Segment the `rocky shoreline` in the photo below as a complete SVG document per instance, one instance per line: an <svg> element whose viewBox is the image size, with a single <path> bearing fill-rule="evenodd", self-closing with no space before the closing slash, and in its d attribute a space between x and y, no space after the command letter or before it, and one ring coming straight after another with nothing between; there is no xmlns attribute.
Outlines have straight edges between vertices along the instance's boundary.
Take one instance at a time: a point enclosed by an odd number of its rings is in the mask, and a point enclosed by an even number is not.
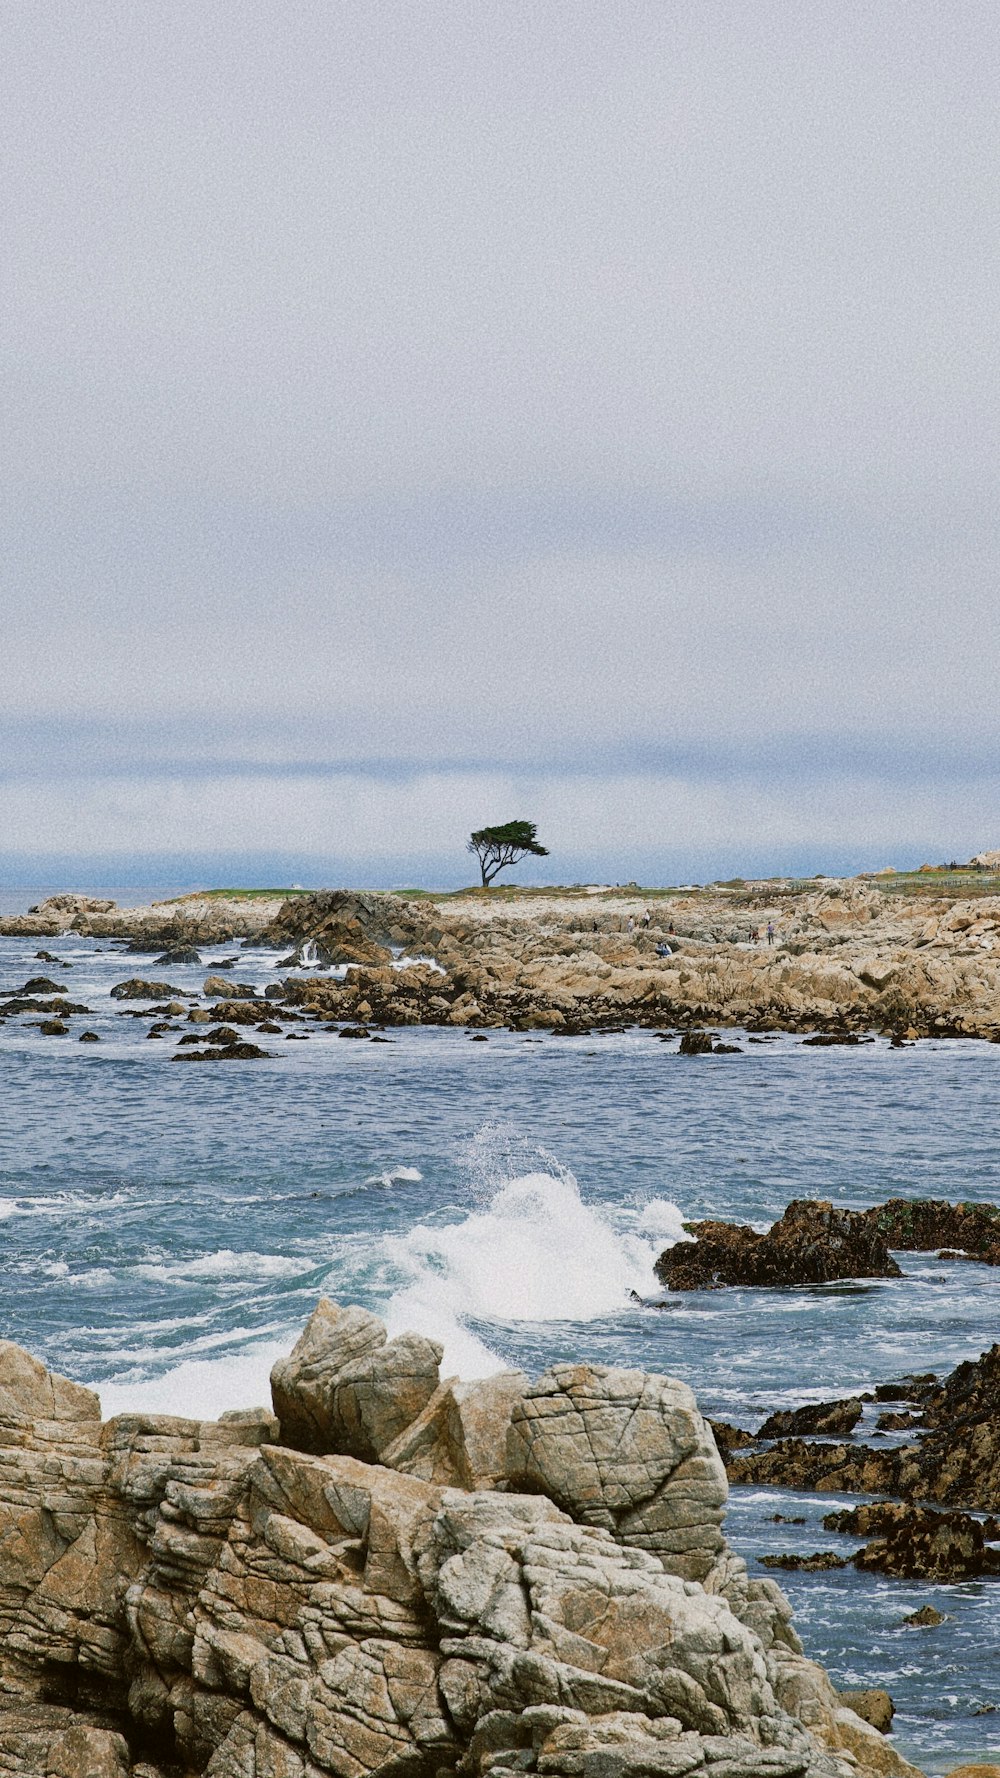
<svg viewBox="0 0 1000 1778"><path fill-rule="evenodd" d="M97 1398L8 1344L0 1346L0 1765L30 1778L352 1778L539 1774L543 1778L916 1778L916 1771L862 1712L888 1728L892 1708L878 1688L844 1697L801 1651L786 1599L770 1579L754 1579L725 1543L726 1472L689 1388L667 1377L584 1364L554 1366L534 1383L517 1371L466 1384L439 1375L441 1348L418 1334L391 1339L374 1315L321 1300L295 1349L272 1373L273 1407L234 1412L213 1423L129 1413L102 1424Z"/></svg>
<svg viewBox="0 0 1000 1778"><path fill-rule="evenodd" d="M286 898L196 896L133 910L73 894L53 897L28 914L0 920L0 936L50 938L76 932L154 959L158 974L137 970L157 1001L177 1000L166 973L171 965L198 959L200 947L234 944L273 949L284 976L269 992L270 1007L244 985L231 994L221 979L209 990L216 1024L251 1023L251 1015L380 1026L427 1024L477 1028L543 1029L568 1035L636 1025L684 1034L684 1054L732 1053L705 1026L740 1026L757 1041L779 1030L812 1033L817 1041L854 1043L880 1031L903 1043L927 1036L1000 1039L1000 895L889 895L870 881L851 879L806 891L696 892L645 901L622 892L490 900L489 894L450 899L341 891L304 893ZM228 1002L249 999L258 1005L233 1011ZM774 943L759 939L771 926Z"/></svg>

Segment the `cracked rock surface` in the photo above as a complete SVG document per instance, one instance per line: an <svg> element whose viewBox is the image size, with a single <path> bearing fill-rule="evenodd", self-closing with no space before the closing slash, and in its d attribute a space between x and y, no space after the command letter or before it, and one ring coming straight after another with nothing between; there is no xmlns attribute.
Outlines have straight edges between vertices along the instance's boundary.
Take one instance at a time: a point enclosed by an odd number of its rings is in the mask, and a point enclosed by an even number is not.
<svg viewBox="0 0 1000 1778"><path fill-rule="evenodd" d="M0 1772L35 1778L354 1778L537 1773L557 1777L845 1778L864 1773L914 1774L879 1732L846 1708L821 1669L802 1655L778 1588L750 1578L721 1535L726 1482L711 1435L688 1388L668 1378L588 1366L555 1366L533 1385L517 1372L470 1384L438 1378L438 1349L413 1335L390 1341L374 1316L322 1302L292 1355L275 1369L274 1406L207 1422L132 1413L102 1424L96 1399L13 1347L0 1347Z"/></svg>

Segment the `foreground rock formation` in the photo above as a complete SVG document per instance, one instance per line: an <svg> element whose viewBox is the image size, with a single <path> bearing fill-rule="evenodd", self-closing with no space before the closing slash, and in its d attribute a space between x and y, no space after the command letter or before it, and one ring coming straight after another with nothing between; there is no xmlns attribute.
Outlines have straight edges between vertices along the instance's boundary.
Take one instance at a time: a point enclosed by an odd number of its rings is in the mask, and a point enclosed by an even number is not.
<svg viewBox="0 0 1000 1778"><path fill-rule="evenodd" d="M725 1473L689 1390L670 1379L591 1366L556 1366L534 1384L516 1372L468 1385L438 1377L439 1349L418 1335L391 1340L374 1316L322 1302L294 1352L274 1370L274 1413L258 1409L210 1422L127 1414L102 1425L96 1398L7 1344L0 1358L0 1770L45 1778L159 1778L204 1772L212 1778L413 1778L537 1772L551 1778L848 1778L851 1773L914 1773L880 1734L843 1703L820 1668L803 1657L777 1586L752 1579L722 1539Z"/></svg>

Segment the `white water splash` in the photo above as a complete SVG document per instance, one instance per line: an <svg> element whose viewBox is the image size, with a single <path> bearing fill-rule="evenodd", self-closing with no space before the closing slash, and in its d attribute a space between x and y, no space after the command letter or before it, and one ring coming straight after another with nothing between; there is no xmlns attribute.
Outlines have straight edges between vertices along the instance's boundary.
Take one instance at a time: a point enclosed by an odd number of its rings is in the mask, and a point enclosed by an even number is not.
<svg viewBox="0 0 1000 1778"><path fill-rule="evenodd" d="M378 1186L389 1188L397 1184L419 1183L424 1177L418 1168L406 1166L398 1166L367 1177L364 1183L368 1186Z"/></svg>
<svg viewBox="0 0 1000 1778"><path fill-rule="evenodd" d="M193 1419L214 1419L228 1410L270 1405L270 1371L273 1364L290 1350L292 1339L254 1343L240 1351L215 1359L189 1359L153 1379L123 1378L91 1385L98 1391L104 1419L123 1413L171 1414Z"/></svg>
<svg viewBox="0 0 1000 1778"><path fill-rule="evenodd" d="M641 1234L617 1230L604 1210L584 1204L572 1173L561 1170L528 1172L498 1183L461 1222L444 1226L418 1225L405 1235L386 1239L388 1255L409 1280L391 1299L387 1317L391 1334L414 1329L444 1343L444 1369L467 1377L487 1375L503 1367L500 1360L468 1326L468 1322L585 1322L621 1312L632 1296L648 1292L654 1284L653 1263L665 1240L683 1239L680 1212L664 1199L647 1206L651 1219ZM655 1243L643 1237L656 1233Z"/></svg>
<svg viewBox="0 0 1000 1778"><path fill-rule="evenodd" d="M676 1204L667 1199L657 1197L650 1200L643 1208L638 1217L636 1226L641 1233L652 1237L662 1244L671 1246L679 1242L693 1239L686 1231L683 1224L682 1213Z"/></svg>

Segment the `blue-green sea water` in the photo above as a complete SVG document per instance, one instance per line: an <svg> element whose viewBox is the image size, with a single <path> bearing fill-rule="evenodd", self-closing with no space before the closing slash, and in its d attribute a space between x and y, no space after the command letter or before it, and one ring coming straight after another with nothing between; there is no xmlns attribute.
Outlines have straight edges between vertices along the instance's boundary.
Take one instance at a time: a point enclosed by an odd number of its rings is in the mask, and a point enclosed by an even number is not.
<svg viewBox="0 0 1000 1778"><path fill-rule="evenodd" d="M537 1371L555 1360L582 1359L666 1371L691 1382L705 1411L752 1427L774 1408L856 1392L912 1371L944 1371L993 1343L1000 1323L1000 1270L927 1256L901 1255L904 1278L803 1290L672 1295L660 1309L652 1261L686 1218L714 1215L767 1225L797 1195L863 1208L892 1195L1000 1200L1000 1045L948 1043L815 1050L790 1037L745 1046L741 1055L682 1059L653 1032L575 1039L430 1029L390 1031L379 1045L311 1029L307 1042L268 1037L269 1060L243 1064L174 1064L174 1035L155 1040L107 992L127 974L151 974L149 962L74 936L59 940L0 939L0 989L49 974L92 1011L72 1018L69 1037L44 1037L27 1017L0 1023L0 1333L100 1391L106 1413L130 1406L204 1415L266 1400L269 1364L291 1346L320 1293L362 1304L444 1340L446 1366L472 1376L499 1362ZM783 1576L806 1648L844 1685L886 1684L897 1704L894 1744L932 1774L1000 1751L1000 1582L943 1586L880 1581L848 1570ZM752 1564L766 1551L855 1547L820 1526L831 1498L734 1489L727 1535ZM273 954L240 950L232 978L262 985L278 978ZM927 1601L949 1614L938 1630L904 1629L901 1619ZM169 968L178 989L199 988L206 970ZM807 1519L804 1527L771 1523L774 1512ZM98 1031L100 1044L79 1044L81 1029ZM38 962L39 945L61 963Z"/></svg>

